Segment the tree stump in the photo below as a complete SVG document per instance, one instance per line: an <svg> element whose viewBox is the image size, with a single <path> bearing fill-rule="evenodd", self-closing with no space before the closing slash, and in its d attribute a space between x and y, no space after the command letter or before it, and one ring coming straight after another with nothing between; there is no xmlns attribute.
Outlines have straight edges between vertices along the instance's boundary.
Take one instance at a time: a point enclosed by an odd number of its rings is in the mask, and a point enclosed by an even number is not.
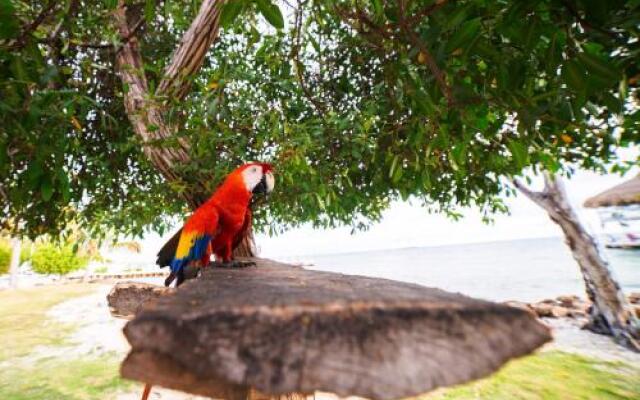
<svg viewBox="0 0 640 400"><path fill-rule="evenodd" d="M417 285L388 280L313 271L258 258L256 267L238 269L209 268L197 279L187 282L172 294L154 296L125 327L125 334L132 348L121 369L123 377L195 394L228 399L247 398L251 387L268 396L319 391L331 392L341 396L355 395L376 400L393 399L417 395L442 386L454 385L486 376L495 371L510 359L530 353L550 339L549 329L524 310Z"/></svg>

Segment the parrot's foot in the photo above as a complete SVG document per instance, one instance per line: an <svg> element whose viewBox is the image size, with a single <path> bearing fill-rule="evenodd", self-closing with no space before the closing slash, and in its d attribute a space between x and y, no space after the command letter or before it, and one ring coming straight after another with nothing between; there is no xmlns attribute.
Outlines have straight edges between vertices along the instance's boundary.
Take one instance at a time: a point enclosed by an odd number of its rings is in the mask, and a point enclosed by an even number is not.
<svg viewBox="0 0 640 400"><path fill-rule="evenodd" d="M232 261L222 262L211 262L208 267L219 268L233 269L236 268L244 268L249 267L256 266L256 262L251 261L230 260Z"/></svg>

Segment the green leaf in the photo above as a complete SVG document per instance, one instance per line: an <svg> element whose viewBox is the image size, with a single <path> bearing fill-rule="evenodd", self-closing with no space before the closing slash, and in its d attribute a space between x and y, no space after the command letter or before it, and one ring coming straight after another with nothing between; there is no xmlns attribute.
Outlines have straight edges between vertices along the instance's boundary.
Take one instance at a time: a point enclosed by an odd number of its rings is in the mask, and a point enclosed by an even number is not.
<svg viewBox="0 0 640 400"><path fill-rule="evenodd" d="M413 97L420 112L425 115L430 115L435 112L436 106L431 98L427 92L419 88L414 92Z"/></svg>
<svg viewBox="0 0 640 400"><path fill-rule="evenodd" d="M321 210L324 210L326 207L325 203L321 196L317 193L315 193L315 195L318 205Z"/></svg>
<svg viewBox="0 0 640 400"><path fill-rule="evenodd" d="M318 41L312 36L310 36L309 39L315 51L320 52L320 46Z"/></svg>
<svg viewBox="0 0 640 400"><path fill-rule="evenodd" d="M399 156L397 155L395 155L392 161L392 163L389 172L389 178L393 178L397 164L399 160Z"/></svg>
<svg viewBox="0 0 640 400"><path fill-rule="evenodd" d="M37 189L39 185L40 179L43 173L40 162L34 161L36 162L31 163L28 168L25 174L25 177L28 187L32 189Z"/></svg>
<svg viewBox="0 0 640 400"><path fill-rule="evenodd" d="M23 59L18 57L13 58L11 65L11 70L15 75L18 80L26 81L30 80L28 70Z"/></svg>
<svg viewBox="0 0 640 400"><path fill-rule="evenodd" d="M373 8L373 16L376 22L380 22L384 21L384 5L381 0L371 0L371 5Z"/></svg>
<svg viewBox="0 0 640 400"><path fill-rule="evenodd" d="M382 2L382 0L372 0L372 5L375 17L378 18L383 18L384 16L384 8Z"/></svg>
<svg viewBox="0 0 640 400"><path fill-rule="evenodd" d="M464 7L455 7L454 11L447 15L446 28L450 29L454 28L463 22L466 18L469 10L469 6Z"/></svg>
<svg viewBox="0 0 640 400"><path fill-rule="evenodd" d="M50 179L47 178L43 180L41 187L41 192L42 198L44 201L48 201L52 198L53 192L53 188Z"/></svg>
<svg viewBox="0 0 640 400"><path fill-rule="evenodd" d="M606 91L602 94L602 100L604 104L609 110L613 112L618 113L622 112L623 108L623 101L622 101L618 98L617 98L610 93Z"/></svg>
<svg viewBox="0 0 640 400"><path fill-rule="evenodd" d="M277 29L284 29L284 19L282 14L278 6L274 4L269 0L256 0L257 7L264 17L271 25Z"/></svg>
<svg viewBox="0 0 640 400"><path fill-rule="evenodd" d="M223 7L221 11L220 18L220 25L224 28L229 27L235 20L245 7L245 2L242 0L229 0Z"/></svg>
<svg viewBox="0 0 640 400"><path fill-rule="evenodd" d="M403 172L402 164L395 169L395 170L393 175L391 179L392 183L394 184L398 183L403 175L404 170Z"/></svg>
<svg viewBox="0 0 640 400"><path fill-rule="evenodd" d="M587 79L586 72L580 63L574 60L569 60L563 65L561 74L568 86L576 91L581 92L585 90L586 88Z"/></svg>
<svg viewBox="0 0 640 400"><path fill-rule="evenodd" d="M11 0L0 0L0 39L7 39L12 38L17 36L19 32L19 25L18 20L14 14L15 9Z"/></svg>
<svg viewBox="0 0 640 400"><path fill-rule="evenodd" d="M579 59L589 72L599 77L608 81L613 84L619 81L622 76L617 66L610 62L608 62L598 56L585 52L577 54L577 58Z"/></svg>
<svg viewBox="0 0 640 400"><path fill-rule="evenodd" d="M529 157L527 149L524 144L514 140L509 142L508 146L513 156L513 158L518 168L524 168L529 162Z"/></svg>
<svg viewBox="0 0 640 400"><path fill-rule="evenodd" d="M452 163L452 166L455 166L454 169L459 169L463 172L465 171L465 167L467 160L468 155L466 149L466 145L462 144L463 145L457 145L452 148L451 152L452 160L456 164Z"/></svg>
<svg viewBox="0 0 640 400"><path fill-rule="evenodd" d="M451 52L459 48L467 49L473 42L473 39L477 36L478 30L479 32L481 26L479 17L478 18L465 22L452 36L447 43L446 48L447 52Z"/></svg>
<svg viewBox="0 0 640 400"><path fill-rule="evenodd" d="M3 166L4 167L7 160L7 146L5 141L4 140L0 140L0 169L1 171Z"/></svg>
<svg viewBox="0 0 640 400"><path fill-rule="evenodd" d="M145 0L144 14L145 18L146 21L149 22L153 20L155 16L155 7L156 1L154 0Z"/></svg>
<svg viewBox="0 0 640 400"><path fill-rule="evenodd" d="M60 182L60 187L62 191L63 201L68 202L69 201L71 196L70 187L70 182L68 177L64 170L60 169L57 174L58 179Z"/></svg>

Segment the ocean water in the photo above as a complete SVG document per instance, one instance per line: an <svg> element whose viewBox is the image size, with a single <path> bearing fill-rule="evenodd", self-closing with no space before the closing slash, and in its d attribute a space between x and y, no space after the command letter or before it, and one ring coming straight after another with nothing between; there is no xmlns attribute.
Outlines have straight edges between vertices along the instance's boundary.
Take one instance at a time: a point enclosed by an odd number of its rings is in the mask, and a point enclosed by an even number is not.
<svg viewBox="0 0 640 400"><path fill-rule="evenodd" d="M561 295L574 294L584 297L583 284L579 270L568 249L560 237L524 240L387 250L365 252L306 256L297 260L312 263L309 269L385 278L415 283L461 293L475 297L499 301L511 300L536 301ZM626 292L640 292L640 251L607 249L606 253L615 277Z"/></svg>

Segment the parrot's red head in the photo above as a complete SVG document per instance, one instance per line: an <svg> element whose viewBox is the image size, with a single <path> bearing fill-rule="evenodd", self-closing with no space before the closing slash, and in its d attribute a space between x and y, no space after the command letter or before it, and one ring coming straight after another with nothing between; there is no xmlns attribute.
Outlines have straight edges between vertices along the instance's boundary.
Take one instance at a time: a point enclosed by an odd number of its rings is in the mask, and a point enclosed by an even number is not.
<svg viewBox="0 0 640 400"><path fill-rule="evenodd" d="M260 193L268 194L273 190L275 183L272 166L267 163L250 162L241 166L231 173L230 176L241 180L248 192L255 194Z"/></svg>

